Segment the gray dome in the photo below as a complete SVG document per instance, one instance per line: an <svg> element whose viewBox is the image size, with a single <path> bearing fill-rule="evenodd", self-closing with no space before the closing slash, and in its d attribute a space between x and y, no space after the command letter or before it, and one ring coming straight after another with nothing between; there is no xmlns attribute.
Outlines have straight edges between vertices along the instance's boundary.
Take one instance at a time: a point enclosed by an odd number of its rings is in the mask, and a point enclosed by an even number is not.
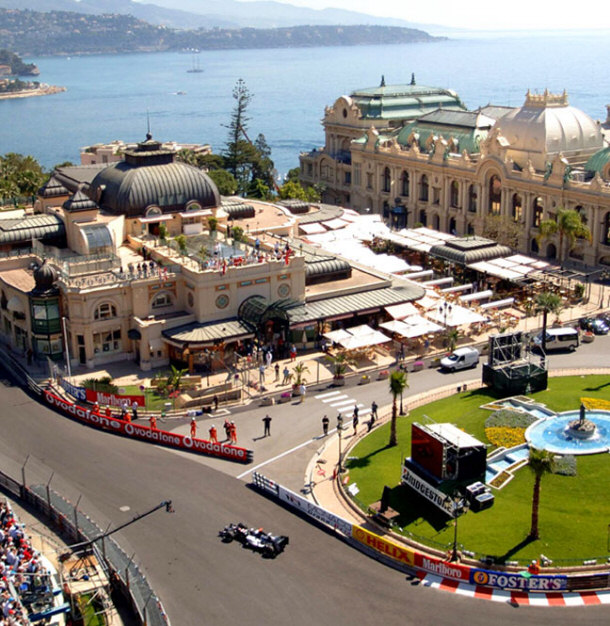
<svg viewBox="0 0 610 626"><path fill-rule="evenodd" d="M57 279L57 271L50 265L49 265L45 259L41 265L34 270L33 275L35 283L34 292L42 293L52 289L54 284Z"/></svg>
<svg viewBox="0 0 610 626"><path fill-rule="evenodd" d="M138 145L138 150L125 152L125 160L111 165L98 173L91 183L88 193L104 212L132 217L144 216L148 207L159 207L163 213L173 213L185 210L188 203L196 202L203 208L220 206L220 196L214 183L203 171L193 166L174 160L174 154L158 148L156 143L151 140Z"/></svg>

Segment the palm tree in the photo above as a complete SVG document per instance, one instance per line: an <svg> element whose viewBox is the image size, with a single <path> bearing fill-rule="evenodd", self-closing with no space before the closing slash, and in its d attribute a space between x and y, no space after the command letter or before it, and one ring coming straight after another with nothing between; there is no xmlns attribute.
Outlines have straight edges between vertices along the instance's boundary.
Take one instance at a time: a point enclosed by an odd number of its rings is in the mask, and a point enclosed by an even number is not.
<svg viewBox="0 0 610 626"><path fill-rule="evenodd" d="M303 384L307 383L305 377L304 379L304 374L309 373L308 367L302 362L293 367L293 379L294 377L293 386L296 388Z"/></svg>
<svg viewBox="0 0 610 626"><path fill-rule="evenodd" d="M539 450L534 448L530 448L529 459L529 467L534 475L534 482L532 502L531 530L530 528L529 538L534 539L539 539L539 510L541 482L542 477L547 474L552 473L555 467L555 455L545 450Z"/></svg>
<svg viewBox="0 0 610 626"><path fill-rule="evenodd" d="M560 296L551 292L542 292L536 296L534 305L536 313L543 312L542 339L541 345L543 353L546 353L546 340L547 318L549 312L557 314L561 308L562 304L562 301Z"/></svg>
<svg viewBox="0 0 610 626"><path fill-rule="evenodd" d="M560 261L563 261L567 255L574 247L575 242L577 238L583 238L590 242L592 239L591 231L583 221L581 214L577 211L572 209L566 209L559 207L556 219L548 219L544 220L540 223L538 240L548 239L556 234L559 236L559 245L558 256ZM568 243L567 248L564 252L564 241Z"/></svg>
<svg viewBox="0 0 610 626"><path fill-rule="evenodd" d="M349 356L346 352L342 351L337 353L336 355L327 355L326 358L333 366L333 372L334 378L338 379L343 377L347 371L348 367L354 364L354 359Z"/></svg>
<svg viewBox="0 0 610 626"><path fill-rule="evenodd" d="M397 438L396 425L398 413L397 398L401 396L405 388L408 388L407 374L401 370L397 370L391 373L389 380L390 391L393 398L390 435L389 446L397 446Z"/></svg>
<svg viewBox="0 0 610 626"><path fill-rule="evenodd" d="M188 373L188 368L182 369L177 368L173 364L170 365L171 371L168 377L167 385L172 388L173 391L179 391L181 384L183 376Z"/></svg>

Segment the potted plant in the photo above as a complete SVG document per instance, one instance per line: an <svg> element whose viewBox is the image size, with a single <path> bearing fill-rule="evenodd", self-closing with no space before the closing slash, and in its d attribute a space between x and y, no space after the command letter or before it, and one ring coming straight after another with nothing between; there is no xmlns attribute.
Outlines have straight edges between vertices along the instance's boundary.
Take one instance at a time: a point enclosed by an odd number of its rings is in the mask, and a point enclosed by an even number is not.
<svg viewBox="0 0 610 626"><path fill-rule="evenodd" d="M425 365L424 361L420 360L417 360L413 362L413 371L415 372L423 370Z"/></svg>
<svg viewBox="0 0 610 626"><path fill-rule="evenodd" d="M369 375L365 374L361 375L360 384L367 384L370 382L370 378Z"/></svg>
<svg viewBox="0 0 610 626"><path fill-rule="evenodd" d="M301 362L296 365L293 369L292 379L293 381L293 395L300 395L300 386L307 383L306 379L304 378L304 374L309 373L309 370L305 364Z"/></svg>
<svg viewBox="0 0 610 626"><path fill-rule="evenodd" d="M349 366L354 364L353 360L346 352L342 351L334 355L327 355L326 359L332 364L333 370L333 385L338 386L343 386L345 383L345 374Z"/></svg>
<svg viewBox="0 0 610 626"><path fill-rule="evenodd" d="M282 392L279 398L278 399L278 403L282 403L289 402L292 396L291 392Z"/></svg>
<svg viewBox="0 0 610 626"><path fill-rule="evenodd" d="M389 376L389 370L385 369L383 370L381 370L378 374L378 380L383 380L388 378Z"/></svg>
<svg viewBox="0 0 610 626"><path fill-rule="evenodd" d="M588 330L583 332L581 339L583 343L589 343L593 342L595 338L595 334L591 331Z"/></svg>

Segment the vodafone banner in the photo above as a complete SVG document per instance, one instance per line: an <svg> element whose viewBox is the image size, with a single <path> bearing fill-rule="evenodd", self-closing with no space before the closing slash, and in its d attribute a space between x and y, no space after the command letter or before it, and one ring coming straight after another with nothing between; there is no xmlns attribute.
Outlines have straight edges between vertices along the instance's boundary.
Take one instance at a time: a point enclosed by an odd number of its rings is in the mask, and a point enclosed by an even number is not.
<svg viewBox="0 0 610 626"><path fill-rule="evenodd" d="M100 415L73 403L66 401L45 389L44 395L45 401L55 409L90 426L168 447L243 463L248 463L252 461L252 451L236 446L213 443L205 440L151 428L148 426Z"/></svg>

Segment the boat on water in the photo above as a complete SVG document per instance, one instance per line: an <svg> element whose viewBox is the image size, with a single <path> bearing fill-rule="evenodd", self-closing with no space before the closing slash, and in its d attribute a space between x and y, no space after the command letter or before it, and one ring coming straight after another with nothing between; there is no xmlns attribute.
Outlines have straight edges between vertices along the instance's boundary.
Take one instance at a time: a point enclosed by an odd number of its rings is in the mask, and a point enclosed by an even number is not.
<svg viewBox="0 0 610 626"><path fill-rule="evenodd" d="M178 91L177 90L176 95L186 95L186 92L184 91Z"/></svg>
<svg viewBox="0 0 610 626"><path fill-rule="evenodd" d="M201 73L204 71L200 66L200 64L199 57L194 54L192 58L192 67L186 71L189 73Z"/></svg>

